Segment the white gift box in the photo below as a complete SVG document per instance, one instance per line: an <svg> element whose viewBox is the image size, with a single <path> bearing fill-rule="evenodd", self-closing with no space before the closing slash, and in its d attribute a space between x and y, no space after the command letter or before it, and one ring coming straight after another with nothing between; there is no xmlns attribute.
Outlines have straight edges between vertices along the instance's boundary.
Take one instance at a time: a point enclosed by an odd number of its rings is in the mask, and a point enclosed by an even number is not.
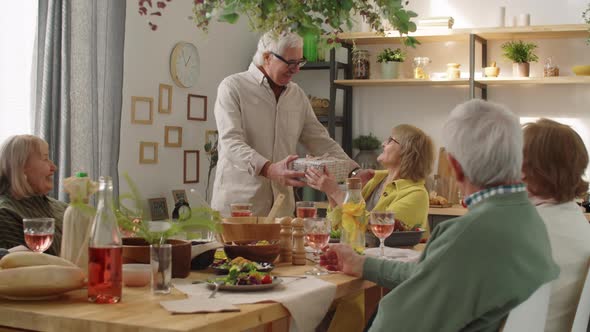
<svg viewBox="0 0 590 332"><path fill-rule="evenodd" d="M312 167L318 170L323 173L325 167L327 168L329 173L335 177L337 182L342 182L346 180L350 172L350 160L345 160L337 159L332 157L324 156L317 157L313 157L299 158L293 161L291 168L293 170L306 172L307 168ZM305 178L301 180L305 182Z"/></svg>

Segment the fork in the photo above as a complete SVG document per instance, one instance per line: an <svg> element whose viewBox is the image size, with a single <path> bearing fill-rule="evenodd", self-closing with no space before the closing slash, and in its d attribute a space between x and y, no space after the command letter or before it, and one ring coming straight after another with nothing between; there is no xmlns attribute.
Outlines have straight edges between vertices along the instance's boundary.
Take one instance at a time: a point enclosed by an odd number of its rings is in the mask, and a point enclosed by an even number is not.
<svg viewBox="0 0 590 332"><path fill-rule="evenodd" d="M225 282L223 281L214 281L213 284L214 282L215 287L211 294L210 294L208 298L214 298L216 294L219 289L219 287L225 284Z"/></svg>

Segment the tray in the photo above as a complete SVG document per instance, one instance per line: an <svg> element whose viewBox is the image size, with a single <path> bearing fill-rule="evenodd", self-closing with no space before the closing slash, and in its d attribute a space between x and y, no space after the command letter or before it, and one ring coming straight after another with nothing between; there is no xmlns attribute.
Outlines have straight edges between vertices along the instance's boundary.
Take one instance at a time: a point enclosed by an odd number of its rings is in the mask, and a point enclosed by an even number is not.
<svg viewBox="0 0 590 332"><path fill-rule="evenodd" d="M447 208L452 207L452 204L450 203L446 203L448 204L440 205L431 205L428 207L435 208Z"/></svg>

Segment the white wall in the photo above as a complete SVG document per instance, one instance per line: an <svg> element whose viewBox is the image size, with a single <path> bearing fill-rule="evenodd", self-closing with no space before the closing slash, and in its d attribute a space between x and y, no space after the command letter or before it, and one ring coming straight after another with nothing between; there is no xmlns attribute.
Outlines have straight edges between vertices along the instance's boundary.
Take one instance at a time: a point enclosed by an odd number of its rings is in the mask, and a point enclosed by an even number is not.
<svg viewBox="0 0 590 332"><path fill-rule="evenodd" d="M215 129L213 110L217 86L224 76L245 70L255 49L257 35L250 32L246 25L213 24L208 37L198 31L186 17L191 14L192 1L175 1L169 3L158 23L158 31L149 31L145 18L138 15L136 2L128 1L125 47L125 64L121 139L120 172L129 172L146 197L167 197L170 209L172 205L171 189L194 188L203 196L208 164L203 148L205 129ZM353 136L373 131L379 138L387 138L391 127L401 123L415 124L431 134L437 143L444 135L440 127L449 112L455 105L468 99L468 89L464 87L367 87L354 89L353 120ZM422 16L454 16L456 28L487 27L496 26L498 7L506 6L507 17L530 12L532 25L582 23L581 14L588 0L571 0L564 2L524 0L505 1L431 0L430 2L410 0L410 6ZM590 86L529 86L489 87L488 100L505 104L522 117L536 117L541 116L559 118L574 124L590 148ZM158 83L173 84L169 72L169 56L174 43L185 40L194 43L200 52L202 72L198 84L189 90L174 86L173 113L168 115L155 114L155 123L151 125L130 125L130 96L152 96L157 107ZM552 54L561 70L561 75L571 75L571 65L590 63L590 47L581 39L563 40L538 40L540 62L532 64L532 76L541 76L543 60ZM468 71L468 46L466 42L428 43L411 52L409 58L428 55L433 61L429 68L430 72L444 72L448 62L459 62L463 71ZM182 185L182 153L184 149L201 149L201 182L196 185ZM296 79L308 94L328 98L328 71L301 72ZM186 122L186 93L205 94L208 98L208 122ZM159 163L155 165L139 165L138 141L156 141L160 143ZM183 148L165 148L163 134L165 124L184 127ZM511 73L511 64L500 57L499 42L491 42L488 47L489 58L498 62L503 74ZM370 48L373 60L372 75L379 76L374 57L382 48L395 45L380 45ZM404 72L408 77L411 73L411 62L406 62ZM127 190L123 183L122 192Z"/></svg>
<svg viewBox="0 0 590 332"><path fill-rule="evenodd" d="M137 1L127 1L127 10L125 40L125 53L120 156L119 165L120 175L127 171L136 183L145 199L166 196L170 215L173 207L172 189L186 189L191 204L196 198L191 199L190 189L194 189L204 198L209 163L203 147L205 143L205 130L216 128L213 110L218 85L223 78L233 73L246 70L256 47L258 36L250 32L244 20L235 25L212 23L208 35L197 30L188 16L192 15L192 1L178 1L168 2L162 16L154 18L159 27L155 32L149 29L146 18L138 14ZM169 64L170 54L175 44L181 41L191 42L197 47L200 57L200 76L197 84L191 88L182 88L175 85L170 77ZM154 97L154 121L152 125L131 124L131 96ZM200 150L200 182L196 184L183 184L183 150ZM207 122L186 120L188 93L208 96ZM155 164L139 164L139 141L154 141L159 143L159 162ZM158 114L158 88L160 83L173 85L172 114ZM164 147L164 125L183 127L183 146L179 148ZM128 188L121 177L121 193L127 192Z"/></svg>

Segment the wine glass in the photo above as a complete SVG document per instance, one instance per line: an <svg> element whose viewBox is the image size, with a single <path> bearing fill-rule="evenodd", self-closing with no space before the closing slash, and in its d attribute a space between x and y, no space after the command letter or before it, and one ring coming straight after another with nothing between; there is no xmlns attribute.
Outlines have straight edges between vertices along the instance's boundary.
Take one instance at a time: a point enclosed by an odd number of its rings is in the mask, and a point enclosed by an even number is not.
<svg viewBox="0 0 590 332"><path fill-rule="evenodd" d="M329 243L329 238L331 229L331 225L329 220L325 218L304 218L304 226L305 238L308 245L314 249L314 261L318 261L321 250L323 248ZM325 275L329 272L317 264L312 270L304 272L308 275Z"/></svg>
<svg viewBox="0 0 590 332"><path fill-rule="evenodd" d="M380 257L383 258L384 256L384 240L393 233L395 221L394 217L394 213L390 211L372 211L370 215L370 222L369 226L374 235L380 240Z"/></svg>
<svg viewBox="0 0 590 332"><path fill-rule="evenodd" d="M27 245L32 251L41 253L47 250L52 243L53 239L55 224L54 218L32 218L28 219L23 219L23 226L25 241Z"/></svg>
<svg viewBox="0 0 590 332"><path fill-rule="evenodd" d="M231 205L230 203L231 215L233 217L248 217L252 216L252 210L253 204L251 203L232 203Z"/></svg>
<svg viewBox="0 0 590 332"><path fill-rule="evenodd" d="M297 218L315 218L317 215L317 209L315 205L315 202L311 201L298 201L300 202L296 202L296 212Z"/></svg>

